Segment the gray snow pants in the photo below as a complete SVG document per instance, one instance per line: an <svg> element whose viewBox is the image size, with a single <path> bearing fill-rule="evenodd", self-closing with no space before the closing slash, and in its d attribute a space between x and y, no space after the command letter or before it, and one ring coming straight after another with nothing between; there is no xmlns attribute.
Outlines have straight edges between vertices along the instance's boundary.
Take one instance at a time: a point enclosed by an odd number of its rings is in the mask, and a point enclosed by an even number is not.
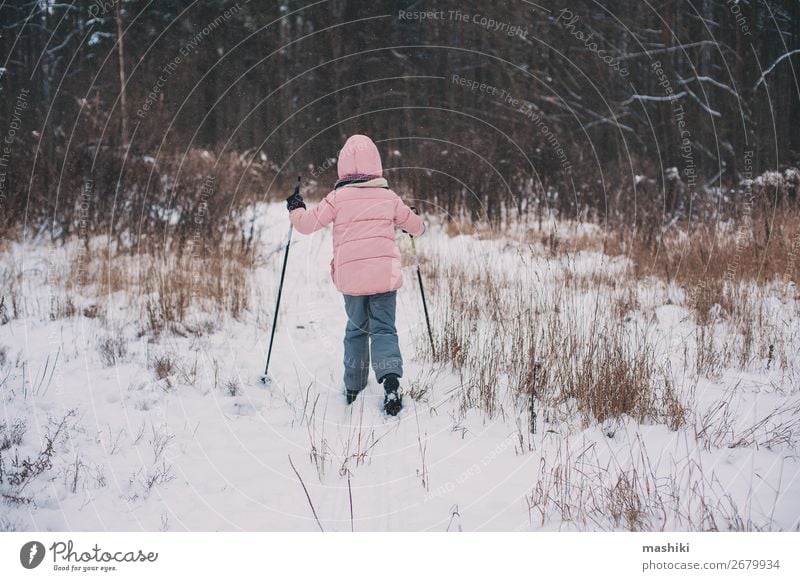
<svg viewBox="0 0 800 581"><path fill-rule="evenodd" d="M345 308L347 316L347 322L344 341L344 378L345 388L352 391L360 391L365 387L368 380L370 363L370 347L372 367L379 384L387 374L395 374L402 378L402 361L395 324L396 302L396 290L380 294L359 296L344 295Z"/></svg>

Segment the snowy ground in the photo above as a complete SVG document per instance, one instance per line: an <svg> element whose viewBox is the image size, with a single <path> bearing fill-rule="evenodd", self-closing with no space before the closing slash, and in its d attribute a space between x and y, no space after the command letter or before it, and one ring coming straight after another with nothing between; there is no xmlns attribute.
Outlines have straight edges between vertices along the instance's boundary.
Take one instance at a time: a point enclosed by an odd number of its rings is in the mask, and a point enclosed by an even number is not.
<svg viewBox="0 0 800 581"><path fill-rule="evenodd" d="M694 422L672 432L664 424L640 425L631 420L585 428L565 421L529 434L519 416L509 413L490 419L474 409L462 417L451 395L460 387L457 375L416 357L415 341L426 341L419 294L410 265L398 298L398 328L406 365L403 386L430 386L419 402L406 395L406 408L397 419L381 414L382 394L374 379L349 415L341 391L344 303L327 276L331 245L329 229L308 237L294 234L269 386L260 384L281 257L276 251L287 233L286 214L281 204L261 207L267 263L255 273L258 304L239 320L224 320L219 331L198 338L165 336L157 344L136 336L138 311L128 307L129 296L108 297L108 321L127 338L127 353L117 365L105 365L96 340L108 332L108 323L81 315L51 321L48 315L48 265L62 258L38 245L12 246L3 258L3 264L23 265L28 316L0 325L2 416L7 427L24 417L28 428L21 442L3 452L7 470L13 456L37 455L44 435L71 410L50 469L16 493L33 500L0 504L0 528L23 530L327 530L335 531L580 530L643 528L665 530L751 528L797 530L800 525L800 460L797 455L800 388L795 375L764 368L746 373L730 370L714 381L700 379L694 389L697 419L717 409L718 440L698 439ZM692 330L687 310L675 305L642 305L655 315L660 344L679 358ZM497 259L504 245L465 237L452 239L435 229L418 242L427 255L451 249ZM170 355L177 367L166 379L157 379L151 366L154 354ZM608 259L584 254L574 268L609 267ZM750 442L729 448L729 444L755 425ZM788 318L789 336L797 338L798 319ZM766 422L758 422L779 407L781 411ZM13 492L7 481L0 492ZM664 295L653 290L653 302Z"/></svg>

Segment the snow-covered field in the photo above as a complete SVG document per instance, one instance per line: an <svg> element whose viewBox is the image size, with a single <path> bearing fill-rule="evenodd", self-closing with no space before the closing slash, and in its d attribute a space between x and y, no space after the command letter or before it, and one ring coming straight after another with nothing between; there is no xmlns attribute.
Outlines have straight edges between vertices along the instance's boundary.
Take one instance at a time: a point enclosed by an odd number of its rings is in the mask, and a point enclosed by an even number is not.
<svg viewBox="0 0 800 581"><path fill-rule="evenodd" d="M237 319L218 320L210 333L142 335L140 298L119 292L107 297L76 296L77 313L52 320L52 302L64 293L57 274L67 268L70 247L53 250L43 242L9 245L2 258L6 290L13 270L19 273L23 317L4 316L0 328L0 395L2 402L0 530L304 530L349 531L566 530L800 530L800 368L800 320L796 298L766 291L758 299L772 337L755 337L754 355L743 369L727 360L711 377L697 376L698 329L677 288L658 281L640 281L626 317L633 338L646 337L654 347L653 358L687 412L680 424L626 417L589 423L568 401L549 411L539 402L537 430L531 434L529 411L506 375L497 373L497 408L490 414L479 405L463 405L466 370L430 360L419 294L410 258L398 299L398 328L405 361L405 410L395 419L381 414L382 391L373 378L350 414L342 396L343 301L329 280L330 230L307 237L294 234L268 386L258 381L264 362L288 223L283 204L258 206L264 260L252 275L252 305ZM497 273L505 285L522 284L541 317L555 308L566 329L581 328L599 303L601 316L611 318L609 292L568 281L616 278L627 260L590 252L549 257L527 243L447 235L436 226L417 242L427 269L451 263ZM439 276L429 290L437 336L442 334L448 282ZM478 351L485 331L480 316L462 313L471 322ZM763 354L759 342L774 344L780 353ZM461 285L455 295L481 292ZM194 311L188 317L202 321L209 313ZM92 304L105 316L85 316ZM98 348L113 334L112 349ZM493 297L479 298L491 312ZM42 456L50 436L53 452ZM35 459L48 458L38 471Z"/></svg>

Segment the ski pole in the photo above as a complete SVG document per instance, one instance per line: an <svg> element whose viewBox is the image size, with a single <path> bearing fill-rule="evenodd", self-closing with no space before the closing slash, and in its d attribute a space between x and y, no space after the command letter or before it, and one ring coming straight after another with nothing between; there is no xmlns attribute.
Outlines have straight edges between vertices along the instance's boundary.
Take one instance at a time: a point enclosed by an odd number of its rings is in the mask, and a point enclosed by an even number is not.
<svg viewBox="0 0 800 581"><path fill-rule="evenodd" d="M423 306L432 352L432 355L435 359L435 350L434 343L429 316L423 284L421 273L420 266L415 244L414 236L409 234L411 240L412 250L416 268Z"/></svg>
<svg viewBox="0 0 800 581"><path fill-rule="evenodd" d="M287 264L293 229L293 225L290 223L286 248L282 268L273 321L269 346L264 374L261 379L263 383L267 384L268 376L268 372L275 333L283 287ZM301 180L300 176L298 176L294 192L294 194L299 194Z"/></svg>

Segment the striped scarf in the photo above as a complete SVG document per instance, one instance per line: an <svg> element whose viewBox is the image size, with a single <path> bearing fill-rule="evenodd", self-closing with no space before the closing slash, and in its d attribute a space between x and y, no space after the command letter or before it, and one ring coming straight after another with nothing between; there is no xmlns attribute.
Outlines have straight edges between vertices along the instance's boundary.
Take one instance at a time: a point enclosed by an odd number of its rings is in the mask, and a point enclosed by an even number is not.
<svg viewBox="0 0 800 581"><path fill-rule="evenodd" d="M388 184L387 180L377 175L361 174L348 174L337 181L333 189L338 189L345 186L364 187L379 187L388 188Z"/></svg>

